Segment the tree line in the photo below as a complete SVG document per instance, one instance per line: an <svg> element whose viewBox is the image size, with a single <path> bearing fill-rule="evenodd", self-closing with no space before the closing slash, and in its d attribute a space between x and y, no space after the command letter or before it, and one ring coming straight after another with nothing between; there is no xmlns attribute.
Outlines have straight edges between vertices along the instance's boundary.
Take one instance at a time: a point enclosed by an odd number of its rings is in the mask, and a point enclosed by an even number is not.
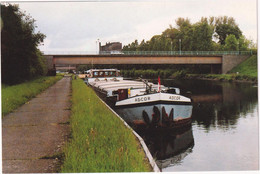
<svg viewBox="0 0 260 174"><path fill-rule="evenodd" d="M2 83L7 84L15 84L40 76L47 74L47 68L44 57L40 51L37 47L41 44L46 36L39 32L35 33L36 26L35 21L31 16L27 15L19 9L18 5L5 4L1 4L1 62L2 68L1 66Z"/></svg>
<svg viewBox="0 0 260 174"><path fill-rule="evenodd" d="M171 25L159 35L154 35L149 41L142 40L139 44L137 40L123 47L123 51L180 51L178 50L185 51L247 51L251 49L256 49L255 44L244 36L238 25L233 17L222 16L220 17L202 17L199 22L192 24L188 18L179 18L175 21L176 23L176 28Z"/></svg>

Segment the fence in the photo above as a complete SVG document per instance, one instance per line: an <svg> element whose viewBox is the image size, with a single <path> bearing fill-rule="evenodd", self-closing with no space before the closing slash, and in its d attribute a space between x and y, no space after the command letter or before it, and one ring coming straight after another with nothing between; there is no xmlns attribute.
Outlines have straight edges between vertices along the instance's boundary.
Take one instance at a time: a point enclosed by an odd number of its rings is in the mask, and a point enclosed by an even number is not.
<svg viewBox="0 0 260 174"><path fill-rule="evenodd" d="M202 55L239 55L251 55L253 54L252 51L125 51L117 52L103 51L105 52L100 52L101 55L112 55L116 54L129 55L155 55L161 56L159 55L165 56L170 55L168 56L175 55L177 56L182 55L187 55L191 56Z"/></svg>
<svg viewBox="0 0 260 174"><path fill-rule="evenodd" d="M254 53L251 51L115 51L117 52L111 51L102 51L98 53L96 52L75 51L54 51L48 52L50 51L44 51L43 54L46 55L133 55L144 56L148 55L153 56L197 56L213 56L232 55L251 55Z"/></svg>

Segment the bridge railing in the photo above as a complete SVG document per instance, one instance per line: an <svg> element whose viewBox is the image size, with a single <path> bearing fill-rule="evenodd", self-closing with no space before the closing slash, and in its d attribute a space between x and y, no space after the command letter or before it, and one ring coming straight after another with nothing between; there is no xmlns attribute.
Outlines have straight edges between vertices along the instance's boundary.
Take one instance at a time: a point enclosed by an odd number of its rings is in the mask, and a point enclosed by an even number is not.
<svg viewBox="0 0 260 174"><path fill-rule="evenodd" d="M60 51L56 52L52 51L53 52L44 51L43 54L46 55L134 55L142 56L149 55L147 56L152 55L157 56L155 55L162 56L172 56L174 55L179 56L181 55L186 56L184 55L191 56L211 56L217 55L215 56L230 55L251 55L253 54L252 51L102 51L98 53L97 52L93 52L75 51Z"/></svg>
<svg viewBox="0 0 260 174"><path fill-rule="evenodd" d="M94 51L43 51L41 52L45 55L98 55L98 53Z"/></svg>
<svg viewBox="0 0 260 174"><path fill-rule="evenodd" d="M190 56L195 55L193 56L202 55L250 55L253 53L250 51L123 51L115 53L108 51L103 51L99 54L106 55L120 54L125 55L156 55L160 56L160 55L164 56L171 55L178 55L176 56L183 55L188 55Z"/></svg>

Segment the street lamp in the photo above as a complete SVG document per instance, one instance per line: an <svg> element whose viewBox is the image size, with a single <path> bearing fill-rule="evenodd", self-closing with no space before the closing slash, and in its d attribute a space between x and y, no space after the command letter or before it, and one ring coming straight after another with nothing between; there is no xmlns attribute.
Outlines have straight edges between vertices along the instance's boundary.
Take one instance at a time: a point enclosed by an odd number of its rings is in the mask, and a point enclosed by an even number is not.
<svg viewBox="0 0 260 174"><path fill-rule="evenodd" d="M96 54L98 54L99 50L99 39L97 39L96 44Z"/></svg>
<svg viewBox="0 0 260 174"><path fill-rule="evenodd" d="M181 55L181 39L179 39L179 51Z"/></svg>
<svg viewBox="0 0 260 174"><path fill-rule="evenodd" d="M171 41L171 53L172 51L172 39Z"/></svg>

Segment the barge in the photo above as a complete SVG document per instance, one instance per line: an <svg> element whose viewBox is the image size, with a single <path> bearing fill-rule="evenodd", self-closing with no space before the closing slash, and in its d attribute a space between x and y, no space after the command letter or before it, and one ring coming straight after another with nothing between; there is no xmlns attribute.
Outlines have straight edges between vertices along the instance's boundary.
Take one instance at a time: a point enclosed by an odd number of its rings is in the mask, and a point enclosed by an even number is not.
<svg viewBox="0 0 260 174"><path fill-rule="evenodd" d="M174 128L181 127L185 125L190 125L191 121L192 107L192 103L191 99L180 94L180 88L166 87L160 84L160 78L158 78L158 84L154 84L143 79L135 80L126 80L120 75L120 71L116 69L91 69L87 71L85 83L92 87L106 103L114 109L130 126L138 128Z"/></svg>

